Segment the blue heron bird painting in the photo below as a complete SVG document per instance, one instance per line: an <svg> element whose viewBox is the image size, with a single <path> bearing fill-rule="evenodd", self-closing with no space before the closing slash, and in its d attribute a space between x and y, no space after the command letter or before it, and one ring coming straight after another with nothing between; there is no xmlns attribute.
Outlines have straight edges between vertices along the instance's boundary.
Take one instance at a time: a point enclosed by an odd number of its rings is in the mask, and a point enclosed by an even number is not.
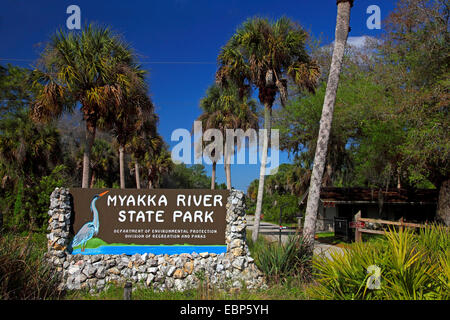
<svg viewBox="0 0 450 320"><path fill-rule="evenodd" d="M106 191L99 194L96 194L91 201L90 208L93 215L93 220L88 222L82 226L78 232L74 237L71 244L72 249L73 248L81 245L81 251L83 252L86 246L86 244L93 236L98 234L100 225L99 220L99 215L98 211L96 207L96 201L110 191Z"/></svg>

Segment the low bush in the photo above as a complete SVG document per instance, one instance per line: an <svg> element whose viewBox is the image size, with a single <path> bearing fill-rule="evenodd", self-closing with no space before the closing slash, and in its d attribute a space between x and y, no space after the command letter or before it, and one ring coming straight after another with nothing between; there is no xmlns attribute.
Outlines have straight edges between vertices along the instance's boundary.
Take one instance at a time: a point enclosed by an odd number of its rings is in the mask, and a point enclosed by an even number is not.
<svg viewBox="0 0 450 320"><path fill-rule="evenodd" d="M271 281L278 282L282 280L293 276L298 277L305 281L309 279L310 275L310 258L307 254L304 244L300 235L295 235L289 237L286 243L282 244L275 242L271 243L263 237L259 238L256 243L251 242L251 237L248 237L248 242L249 248L257 266Z"/></svg>
<svg viewBox="0 0 450 320"><path fill-rule="evenodd" d="M331 259L324 256L318 256L313 259L313 271L317 285L311 287L311 296L320 299L389 299L397 300L402 299L450 299L450 239L448 230L441 226L433 225L427 230L423 230L416 234L410 230L396 232L392 230L386 234L386 238L367 243L353 243L342 253L334 252L330 253Z"/></svg>
<svg viewBox="0 0 450 320"><path fill-rule="evenodd" d="M25 237L11 234L3 234L0 239L0 300L5 300L44 299L51 299L59 297L59 291L57 290L58 280L55 276L53 271L44 259L44 254L46 250L46 242L45 235L34 236L30 235Z"/></svg>
<svg viewBox="0 0 450 320"><path fill-rule="evenodd" d="M0 194L0 208L4 213L3 219L4 227L7 231L17 233L33 231L36 232L45 232L48 226L48 210L50 203L50 196L56 187L60 187L66 184L67 179L66 167L62 165L57 165L49 175L38 177L40 178L29 178L33 181L29 185L25 185L22 179L19 179L16 185L10 192L5 195Z"/></svg>

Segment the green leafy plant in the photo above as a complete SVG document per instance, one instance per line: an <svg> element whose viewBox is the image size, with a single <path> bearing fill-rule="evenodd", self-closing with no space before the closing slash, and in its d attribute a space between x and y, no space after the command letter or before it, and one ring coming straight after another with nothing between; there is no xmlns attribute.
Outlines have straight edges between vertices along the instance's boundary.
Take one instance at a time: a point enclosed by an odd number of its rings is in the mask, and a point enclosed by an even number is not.
<svg viewBox="0 0 450 320"><path fill-rule="evenodd" d="M290 276L298 276L306 281L309 275L309 271L308 267L310 259L305 250L302 239L298 234L294 236L290 236L285 244L271 243L261 237L255 242L250 242L249 245L253 257L259 269L271 280L277 282Z"/></svg>
<svg viewBox="0 0 450 320"><path fill-rule="evenodd" d="M384 239L366 243L352 243L343 253L331 252L329 257L321 256L313 258L313 271L317 285L309 289L312 297L322 299L441 299L445 299L449 297L450 238L445 227L433 225L427 230L422 230L417 234L410 230L389 231ZM371 289L368 285L369 278L373 275L368 271L370 266L375 266L380 272L380 287Z"/></svg>

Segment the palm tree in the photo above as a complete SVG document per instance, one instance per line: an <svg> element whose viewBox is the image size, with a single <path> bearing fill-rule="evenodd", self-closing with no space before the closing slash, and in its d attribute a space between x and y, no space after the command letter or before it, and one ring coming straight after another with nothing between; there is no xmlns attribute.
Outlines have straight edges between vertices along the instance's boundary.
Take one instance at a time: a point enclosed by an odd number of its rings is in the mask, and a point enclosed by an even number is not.
<svg viewBox="0 0 450 320"><path fill-rule="evenodd" d="M146 86L144 85L143 78L138 77L134 82L134 87L130 91L122 100L122 102L118 108L111 110L101 123L101 126L111 132L118 144L119 156L120 188L125 189L125 166L124 155L127 148L125 147L131 146L131 139L142 130L149 128L148 120L153 119L154 107L146 92Z"/></svg>
<svg viewBox="0 0 450 320"><path fill-rule="evenodd" d="M320 126L309 190L303 233L304 242L308 247L311 254L314 247L314 239L321 185L326 161L328 141L329 139L336 96L341 68L346 44L349 31L350 11L353 4L353 0L337 0L337 19L335 33L335 41L331 65L320 122Z"/></svg>
<svg viewBox="0 0 450 320"><path fill-rule="evenodd" d="M130 152L132 161L131 160L130 166L134 166L134 168L129 168L134 171L136 182L136 188L139 189L141 188L140 174L140 163L145 159L146 153L150 152L155 154L159 149L162 142L156 131L157 127L158 117L155 113L150 113L146 118L142 126L131 138L127 144L127 148Z"/></svg>
<svg viewBox="0 0 450 320"><path fill-rule="evenodd" d="M2 185L9 181L15 183L22 179L26 188L30 187L35 177L40 177L49 174L54 166L60 163L61 146L59 133L54 124L37 124L31 121L26 110L18 110L17 112L4 115L0 122L0 180Z"/></svg>
<svg viewBox="0 0 450 320"><path fill-rule="evenodd" d="M100 181L101 185L112 186L115 180L113 174L117 168L117 155L112 145L109 141L99 138L95 140L95 141L92 147L90 161L90 167L91 175L89 188L94 188L96 184ZM82 167L83 157L84 151L82 147L76 157L77 159L77 166Z"/></svg>
<svg viewBox="0 0 450 320"><path fill-rule="evenodd" d="M250 199L252 201L256 201L257 197L257 192L259 180L255 179L250 184L247 190L247 195Z"/></svg>
<svg viewBox="0 0 450 320"><path fill-rule="evenodd" d="M291 193L298 196L302 196L306 191L309 185L310 178L311 174L311 170L307 167L302 166L301 163L295 163L291 169L287 172L286 177L287 188L289 189Z"/></svg>
<svg viewBox="0 0 450 320"><path fill-rule="evenodd" d="M217 118L219 113L215 113L216 108L218 101L220 97L220 87L213 85L208 88L204 98L200 99L200 107L203 113L196 119L202 123L202 127L204 130L213 129L217 129L218 120ZM216 172L216 166L218 159L222 156L216 148L211 151L212 168L211 183L211 189L214 190L215 188ZM201 146L203 149L206 143L203 140L203 145Z"/></svg>
<svg viewBox="0 0 450 320"><path fill-rule="evenodd" d="M147 179L148 183L148 188L151 189L155 188L159 188L161 182L161 178L165 175L170 173L174 169L174 164L172 161L170 153L165 145L161 145L161 146L157 152L148 152L146 153L143 161L144 175Z"/></svg>
<svg viewBox="0 0 450 320"><path fill-rule="evenodd" d="M56 32L40 57L38 68L34 71L37 77L34 83L39 92L33 106L33 116L36 120L43 121L59 117L64 111L73 111L78 101L81 105L81 110L86 126L85 140L86 146L84 150L83 161L82 187L86 189L89 185L89 167L91 150L94 142L98 121L111 109L120 106L124 95L132 85L130 77L134 68L134 57L130 48L107 28L97 28L89 25L80 33L70 33L66 34L62 31Z"/></svg>
<svg viewBox="0 0 450 320"><path fill-rule="evenodd" d="M221 131L223 137L226 137L226 129L240 129L244 130L251 129L258 129L258 118L256 112L256 102L246 94L241 96L237 86L232 85L222 88L214 84L208 88L206 95L200 102L200 106L203 112L197 120L202 121L202 126L206 129L217 129ZM224 149L224 167L226 175L227 185L227 189L231 191L231 165L230 160L232 151L225 147ZM222 155L215 153L219 151L214 149L211 155L214 157L213 162L213 168L211 182L211 189L215 189L216 160ZM240 149L240 140L237 146Z"/></svg>
<svg viewBox="0 0 450 320"><path fill-rule="evenodd" d="M230 82L234 83L239 87L241 94L249 91L252 85L258 89L259 99L264 106L264 126L265 132L264 136L255 220L255 228L252 235L254 242L258 236L264 186L265 169L269 142L268 138L271 128L271 120L272 106L278 93L280 94L281 104L285 104L287 97L287 76L299 87L313 92L319 75L319 69L316 63L311 60L305 49L307 34L300 26L287 18L283 17L275 22L270 22L266 19L258 18L249 19L241 26L222 49L218 59L220 66L216 74L216 81L226 87Z"/></svg>

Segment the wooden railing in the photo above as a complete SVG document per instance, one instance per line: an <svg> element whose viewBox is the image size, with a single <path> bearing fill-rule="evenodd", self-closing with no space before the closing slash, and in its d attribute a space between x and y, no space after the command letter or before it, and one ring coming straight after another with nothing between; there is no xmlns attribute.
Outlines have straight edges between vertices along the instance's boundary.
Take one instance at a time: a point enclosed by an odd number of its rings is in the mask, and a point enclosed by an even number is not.
<svg viewBox="0 0 450 320"><path fill-rule="evenodd" d="M415 223L405 222L402 216L398 221L394 221L378 219L365 218L361 218L361 210L355 215L355 219L357 226L360 222L369 223L373 223L389 225L398 226L402 231L405 227L408 228L420 228L427 227L430 225L424 224L419 224ZM361 228L355 227L355 242L362 242L362 233L379 234L384 234L387 232L383 230L374 230L365 228Z"/></svg>

